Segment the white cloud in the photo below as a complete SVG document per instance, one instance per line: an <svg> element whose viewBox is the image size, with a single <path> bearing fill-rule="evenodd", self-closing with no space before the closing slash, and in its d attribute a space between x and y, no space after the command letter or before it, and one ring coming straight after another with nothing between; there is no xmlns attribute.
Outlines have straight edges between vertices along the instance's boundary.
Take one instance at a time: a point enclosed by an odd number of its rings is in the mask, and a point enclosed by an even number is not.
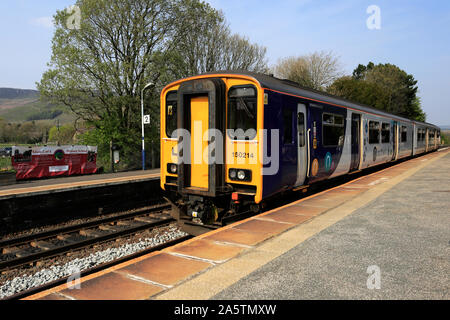
<svg viewBox="0 0 450 320"><path fill-rule="evenodd" d="M32 25L40 27L49 28L53 28L53 17L41 17L33 19L30 21Z"/></svg>

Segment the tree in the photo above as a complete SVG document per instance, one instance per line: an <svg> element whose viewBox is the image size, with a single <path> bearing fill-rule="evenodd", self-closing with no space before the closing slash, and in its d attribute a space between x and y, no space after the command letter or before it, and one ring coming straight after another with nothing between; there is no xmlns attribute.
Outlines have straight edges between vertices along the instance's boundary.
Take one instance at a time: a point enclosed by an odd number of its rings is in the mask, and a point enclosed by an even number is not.
<svg viewBox="0 0 450 320"><path fill-rule="evenodd" d="M56 142L60 144L72 144L74 140L74 136L76 132L75 128L71 124L67 124L65 125L59 127L59 128L55 126L50 129L49 132L49 136L48 141L51 142Z"/></svg>
<svg viewBox="0 0 450 320"><path fill-rule="evenodd" d="M420 99L417 95L417 82L412 75L408 74L395 65L389 64L380 64L376 65L371 62L366 66L359 64L353 72L353 77L342 77L336 80L327 90L329 93L364 104L407 118L422 121L426 121L426 115L423 111L421 106Z"/></svg>
<svg viewBox="0 0 450 320"><path fill-rule="evenodd" d="M332 52L325 52L323 51L297 57L290 57L280 60L274 69L275 75L298 83L303 86L318 90L325 91L327 86L331 84L342 75L341 66L337 56L336 58Z"/></svg>
<svg viewBox="0 0 450 320"><path fill-rule="evenodd" d="M175 78L180 78L200 74L207 72L222 70L245 70L264 73L268 71L266 56L266 48L255 44L251 44L248 39L232 33L227 25L223 13L216 10L206 3L195 0L186 0L181 3L177 10L177 16L186 16L187 20L179 19L176 25L176 33L181 35L176 41L171 63L170 68L170 74Z"/></svg>
<svg viewBox="0 0 450 320"><path fill-rule="evenodd" d="M124 148L124 153L135 153L139 142L140 110L139 103L140 91L149 81L157 84L161 75L161 64L168 50L169 38L174 35L173 19L174 21L173 8L177 1L152 0L78 0L76 4L81 11L80 29L71 29L65 24L70 14L65 11L58 11L54 17L56 29L52 42L52 57L49 65L50 69L44 74L38 88L42 95L63 103L82 119L94 125L96 129L102 131L106 140L98 143L108 144L111 139L119 142ZM155 85L149 89L155 96Z"/></svg>
<svg viewBox="0 0 450 320"><path fill-rule="evenodd" d="M149 144L154 158L159 146L159 91L164 85L180 76L185 76L212 70L225 65L231 68L252 68L256 70L264 59L265 49L251 44L245 39L229 37L229 31L225 24L223 15L199 0L77 0L76 4L81 10L80 29L72 29L67 26L68 12L59 10L54 17L56 30L52 42L52 55L48 70L37 85L43 97L47 97L56 102L65 104L81 119L93 125L97 133L90 135L99 138L96 144L106 146L112 141L122 147L123 159L132 159L139 166L140 144L141 140L140 97L141 91L147 83L153 83L146 92L146 112L152 116L152 125L146 129L146 143ZM230 60L242 62L237 64L224 64L225 58L232 53Z"/></svg>

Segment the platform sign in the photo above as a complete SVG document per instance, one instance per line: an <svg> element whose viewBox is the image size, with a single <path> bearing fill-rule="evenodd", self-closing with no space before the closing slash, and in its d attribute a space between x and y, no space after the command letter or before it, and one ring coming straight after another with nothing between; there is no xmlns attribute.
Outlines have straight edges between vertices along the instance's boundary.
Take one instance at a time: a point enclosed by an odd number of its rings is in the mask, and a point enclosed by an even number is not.
<svg viewBox="0 0 450 320"><path fill-rule="evenodd" d="M150 115L144 115L144 124L147 125L145 124L150 124L150 119L151 121Z"/></svg>

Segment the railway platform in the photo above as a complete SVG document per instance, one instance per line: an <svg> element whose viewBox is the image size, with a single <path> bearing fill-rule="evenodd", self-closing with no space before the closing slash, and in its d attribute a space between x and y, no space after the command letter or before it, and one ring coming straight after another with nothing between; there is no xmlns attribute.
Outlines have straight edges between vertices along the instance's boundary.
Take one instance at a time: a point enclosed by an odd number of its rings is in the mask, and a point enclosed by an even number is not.
<svg viewBox="0 0 450 320"><path fill-rule="evenodd" d="M26 181L6 186L0 186L0 234L11 232L21 228L23 224L27 225L32 221L76 213L86 215L109 212L115 209L113 208L128 210L160 194L159 177L159 169L154 170L138 171L108 174L97 174Z"/></svg>
<svg viewBox="0 0 450 320"><path fill-rule="evenodd" d="M278 208L197 237L170 248L147 255L82 278L78 289L65 284L26 298L32 300L134 299L187 300L224 299L229 300L296 299L449 299L450 254L449 249L449 212L450 150L446 149L409 160Z"/></svg>
<svg viewBox="0 0 450 320"><path fill-rule="evenodd" d="M15 198L26 197L40 195L84 189L88 189L114 185L145 181L159 179L159 169L155 169L153 170L137 171L123 172L119 173L99 174L85 175L69 177L64 177L45 179L26 181L15 184L4 186L0 186L0 201Z"/></svg>

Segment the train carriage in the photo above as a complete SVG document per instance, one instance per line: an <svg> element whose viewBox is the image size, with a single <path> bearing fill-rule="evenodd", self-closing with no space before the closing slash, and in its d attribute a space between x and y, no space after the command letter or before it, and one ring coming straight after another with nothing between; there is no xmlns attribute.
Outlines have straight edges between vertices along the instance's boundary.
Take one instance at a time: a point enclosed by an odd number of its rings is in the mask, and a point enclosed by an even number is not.
<svg viewBox="0 0 450 320"><path fill-rule="evenodd" d="M168 198L172 202L175 216L190 233L198 234L197 230L217 227L233 219L243 212L258 212L262 203L283 192L303 188L313 183L388 162L438 149L440 133L439 128L431 124L413 121L317 91L301 87L295 83L261 74L225 71L200 75L177 81L166 86L161 94L161 187L168 192Z"/></svg>

